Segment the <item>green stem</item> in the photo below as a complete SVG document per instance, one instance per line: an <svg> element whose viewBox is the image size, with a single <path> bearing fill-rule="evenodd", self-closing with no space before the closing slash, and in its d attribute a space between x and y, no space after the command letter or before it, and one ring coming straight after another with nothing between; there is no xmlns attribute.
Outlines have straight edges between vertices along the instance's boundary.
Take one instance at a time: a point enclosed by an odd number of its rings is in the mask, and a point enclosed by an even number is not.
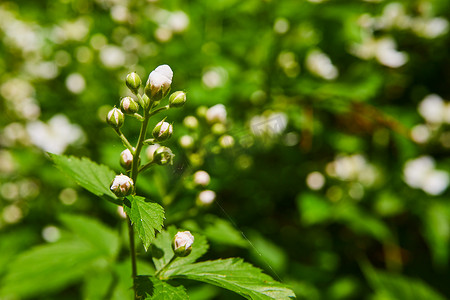
<svg viewBox="0 0 450 300"><path fill-rule="evenodd" d="M120 130L121 129L115 129L115 131L122 141L123 145L133 154L134 154L134 150L132 146L125 136L124 135Z"/></svg>
<svg viewBox="0 0 450 300"><path fill-rule="evenodd" d="M149 115L150 117L153 116L162 111L167 110L170 108L169 105L168 105L161 107L152 111Z"/></svg>
<svg viewBox="0 0 450 300"><path fill-rule="evenodd" d="M135 283L137 276L137 269L136 256L135 245L134 230L130 219L127 215L128 230L129 234L130 253L131 257L132 269L133 287L134 291L134 299L137 300L136 287L136 283Z"/></svg>
<svg viewBox="0 0 450 300"><path fill-rule="evenodd" d="M152 166L156 164L152 161L144 165L139 168L139 173L144 171L151 167Z"/></svg>
<svg viewBox="0 0 450 300"><path fill-rule="evenodd" d="M170 260L170 261L165 264L161 269L160 267L160 270L155 273L155 277L158 277L161 273L163 271L167 269L167 268L177 257L175 254Z"/></svg>
<svg viewBox="0 0 450 300"><path fill-rule="evenodd" d="M131 115L140 121L143 121L144 120L144 116L143 118L140 114L136 113L133 113L135 114Z"/></svg>
<svg viewBox="0 0 450 300"><path fill-rule="evenodd" d="M150 115L148 111L144 111L144 119L141 128L139 138L137 143L135 152L133 156L133 159L131 173L134 184L136 187L136 182L139 171L139 158L144 142Z"/></svg>

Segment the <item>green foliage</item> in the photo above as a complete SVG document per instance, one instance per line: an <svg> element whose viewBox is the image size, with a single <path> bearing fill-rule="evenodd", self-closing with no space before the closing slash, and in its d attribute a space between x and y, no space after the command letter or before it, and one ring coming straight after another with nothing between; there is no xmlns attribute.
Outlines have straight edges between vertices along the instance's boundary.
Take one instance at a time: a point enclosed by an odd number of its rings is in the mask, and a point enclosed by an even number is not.
<svg viewBox="0 0 450 300"><path fill-rule="evenodd" d="M129 196L124 202L124 210L129 217L134 227L138 233L142 241L144 247L146 251L154 239L155 237L155 231L161 231L163 225L164 217L164 209L158 204L154 202L150 202L143 197L137 196Z"/></svg>
<svg viewBox="0 0 450 300"><path fill-rule="evenodd" d="M436 292L421 280L410 278L396 274L392 274L385 272L377 271L366 265L364 268L365 275L369 281L372 287L377 293L380 299L395 300L395 299L414 300L444 300L446 298Z"/></svg>
<svg viewBox="0 0 450 300"><path fill-rule="evenodd" d="M110 190L111 181L114 179L115 173L106 166L98 164L84 157L83 158L79 158L71 156L58 155L49 153L50 157L58 168L76 181L81 186L97 196L107 196L115 203L120 203L115 195Z"/></svg>
<svg viewBox="0 0 450 300"><path fill-rule="evenodd" d="M189 299L183 286L173 286L167 282L158 279L152 276L139 276L136 281L137 287L137 292L139 299L146 300L162 300L169 299L180 300Z"/></svg>
<svg viewBox="0 0 450 300"><path fill-rule="evenodd" d="M243 259L231 258L229 259L221 259L213 261L208 261L187 265L180 266L172 269L165 274L171 278L183 278L200 281L215 285L235 292L249 299L288 299L295 296L292 291L282 284L275 281L269 276L265 274L259 269L249 264L242 261Z"/></svg>

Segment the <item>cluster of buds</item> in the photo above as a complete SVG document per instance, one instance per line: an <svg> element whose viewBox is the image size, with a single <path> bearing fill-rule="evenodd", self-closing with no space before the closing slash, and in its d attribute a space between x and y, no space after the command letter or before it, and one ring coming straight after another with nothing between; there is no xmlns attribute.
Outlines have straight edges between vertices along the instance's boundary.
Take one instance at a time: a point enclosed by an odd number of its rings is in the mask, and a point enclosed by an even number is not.
<svg viewBox="0 0 450 300"><path fill-rule="evenodd" d="M126 171L131 173L131 178L136 178L138 172L144 170L152 164L165 165L172 164L174 155L170 148L154 143L159 143L167 141L173 135L173 124L166 122L166 118L156 124L152 131L153 139L145 140L145 135L141 134L136 148L132 147L120 129L123 125L125 120L125 115L133 117L143 122L143 126L147 126L149 118L159 112L172 108L182 107L186 101L186 93L182 91L176 91L169 96L168 104L159 108L156 108L170 92L173 77L173 73L171 69L168 65L160 65L150 73L147 81L144 85L138 74L134 72L127 74L125 81L126 85L133 95L121 98L120 103L120 109L115 107L109 111L106 118L106 122L113 128L120 137L127 148L120 155L120 164ZM117 197L125 197L134 192L134 185L133 181L130 177L121 174L116 177L111 184L110 189ZM147 155L150 161L145 165L140 167L140 152L144 143L150 145L147 151ZM141 107L143 111L143 115L138 114ZM138 92L143 87L143 93ZM133 160L137 159L137 163Z"/></svg>
<svg viewBox="0 0 450 300"><path fill-rule="evenodd" d="M176 256L180 257L184 257L190 254L192 250L192 246L194 242L194 236L188 231L182 231L184 232L179 232L175 235L172 243L172 247L174 252Z"/></svg>

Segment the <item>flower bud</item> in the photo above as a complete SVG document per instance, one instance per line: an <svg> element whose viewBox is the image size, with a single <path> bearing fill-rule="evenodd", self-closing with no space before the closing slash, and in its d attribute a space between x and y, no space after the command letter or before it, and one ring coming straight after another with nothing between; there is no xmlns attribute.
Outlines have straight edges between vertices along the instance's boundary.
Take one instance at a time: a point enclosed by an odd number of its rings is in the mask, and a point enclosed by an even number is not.
<svg viewBox="0 0 450 300"><path fill-rule="evenodd" d="M141 80L137 73L133 72L131 73L129 73L126 78L126 84L129 89L134 93L136 94L141 84Z"/></svg>
<svg viewBox="0 0 450 300"><path fill-rule="evenodd" d="M179 142L182 147L186 149L189 149L193 147L194 145L194 140L192 136L188 135L184 135L180 137Z"/></svg>
<svg viewBox="0 0 450 300"><path fill-rule="evenodd" d="M108 124L114 128L118 129L119 128L123 125L124 121L124 115L118 108L114 108L108 112L106 120Z"/></svg>
<svg viewBox="0 0 450 300"><path fill-rule="evenodd" d="M173 126L167 122L164 121L165 119L157 123L157 124L154 128L152 134L155 139L155 140L160 141L158 142L164 141L170 138L173 132Z"/></svg>
<svg viewBox="0 0 450 300"><path fill-rule="evenodd" d="M158 144L152 144L154 145L149 145L146 150L146 152L145 152L147 157L149 161L153 161L154 154L156 150L160 147L162 147Z"/></svg>
<svg viewBox="0 0 450 300"><path fill-rule="evenodd" d="M211 204L215 200L216 196L215 192L211 190L203 190L205 191L201 191L198 196L196 201L197 205L202 206L207 206Z"/></svg>
<svg viewBox="0 0 450 300"><path fill-rule="evenodd" d="M174 252L176 256L183 257L184 257L190 254L192 250L192 245L194 242L194 237L189 231L185 231L183 232L178 232L175 236L173 240L172 247Z"/></svg>
<svg viewBox="0 0 450 300"><path fill-rule="evenodd" d="M127 150L122 151L120 155L120 165L126 170L130 170L132 166L133 156L129 149L125 149Z"/></svg>
<svg viewBox="0 0 450 300"><path fill-rule="evenodd" d="M194 173L194 182L196 185L207 186L210 182L210 178L209 174L206 171L200 170Z"/></svg>
<svg viewBox="0 0 450 300"><path fill-rule="evenodd" d="M139 104L130 97L125 97L121 99L120 106L122 111L127 114L131 114L131 115L135 113L139 110Z"/></svg>
<svg viewBox="0 0 450 300"><path fill-rule="evenodd" d="M132 179L125 175L121 174L122 175L117 175L114 179L111 184L110 189L117 197L124 197L129 195L133 192L134 188L134 184Z"/></svg>
<svg viewBox="0 0 450 300"><path fill-rule="evenodd" d="M172 152L170 148L163 146L162 146L157 149L156 150L153 155L153 162L154 162L160 165L164 165L168 164L172 165L173 163L173 157L175 156Z"/></svg>
<svg viewBox="0 0 450 300"><path fill-rule="evenodd" d="M172 84L173 73L171 69L168 65L159 65L155 70L151 72L149 76L144 90L146 95L151 99L155 101L159 101L167 95L170 90L171 82Z"/></svg>
<svg viewBox="0 0 450 300"><path fill-rule="evenodd" d="M174 107L181 107L185 104L186 100L186 93L182 91L178 91L173 93L172 93L169 98L169 105L171 108Z"/></svg>

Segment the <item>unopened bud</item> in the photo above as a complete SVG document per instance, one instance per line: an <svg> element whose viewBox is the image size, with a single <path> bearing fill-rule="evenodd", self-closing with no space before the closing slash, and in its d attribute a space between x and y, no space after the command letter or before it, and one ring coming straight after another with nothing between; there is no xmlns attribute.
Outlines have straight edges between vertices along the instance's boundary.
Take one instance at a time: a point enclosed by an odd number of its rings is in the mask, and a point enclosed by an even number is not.
<svg viewBox="0 0 450 300"><path fill-rule="evenodd" d="M113 108L112 111L111 109L107 115L107 116L106 120L108 124L114 128L118 129L119 128L123 125L124 121L124 114L117 108Z"/></svg>
<svg viewBox="0 0 450 300"><path fill-rule="evenodd" d="M147 157L149 161L152 161L154 156L155 151L161 146L158 144L152 144L154 145L149 145L146 150L146 152L145 152Z"/></svg>
<svg viewBox="0 0 450 300"><path fill-rule="evenodd" d="M139 108L139 104L130 97L125 97L121 99L120 106L122 111L127 114L131 114L131 115L138 112Z"/></svg>
<svg viewBox="0 0 450 300"><path fill-rule="evenodd" d="M153 162L154 162L160 165L164 165L168 164L172 165L173 163L173 159L175 155L172 152L170 148L163 146L162 146L157 149L156 150L153 155Z"/></svg>
<svg viewBox="0 0 450 300"><path fill-rule="evenodd" d="M132 166L133 158L133 156L129 149L125 149L127 150L122 151L120 155L120 165L126 170L130 170Z"/></svg>
<svg viewBox="0 0 450 300"><path fill-rule="evenodd" d="M124 197L129 195L133 192L134 188L134 184L132 179L125 175L121 174L122 175L117 175L114 179L111 184L110 189L117 197Z"/></svg>
<svg viewBox="0 0 450 300"><path fill-rule="evenodd" d="M185 231L183 232L178 232L175 236L173 240L172 247L174 252L176 256L183 257L184 257L190 254L192 250L192 245L194 242L194 237L189 231Z"/></svg>
<svg viewBox="0 0 450 300"><path fill-rule="evenodd" d="M210 178L209 174L206 171L200 170L194 173L194 183L198 185L205 186L207 186L210 182Z"/></svg>
<svg viewBox="0 0 450 300"><path fill-rule="evenodd" d="M182 107L186 102L186 93L182 91L179 91L172 93L169 98L169 105L171 108L174 107Z"/></svg>
<svg viewBox="0 0 450 300"><path fill-rule="evenodd" d="M160 65L153 71L150 74L144 90L147 96L154 101L159 101L167 95L170 90L171 82L172 84L173 73L171 69L168 65Z"/></svg>
<svg viewBox="0 0 450 300"><path fill-rule="evenodd" d="M129 73L126 78L126 84L129 89L134 93L136 94L141 84L141 80L137 73L133 72L131 73Z"/></svg>
<svg viewBox="0 0 450 300"><path fill-rule="evenodd" d="M153 137L159 142L165 141L166 140L170 138L173 132L173 125L168 123L164 121L165 119L157 123L152 132Z"/></svg>

